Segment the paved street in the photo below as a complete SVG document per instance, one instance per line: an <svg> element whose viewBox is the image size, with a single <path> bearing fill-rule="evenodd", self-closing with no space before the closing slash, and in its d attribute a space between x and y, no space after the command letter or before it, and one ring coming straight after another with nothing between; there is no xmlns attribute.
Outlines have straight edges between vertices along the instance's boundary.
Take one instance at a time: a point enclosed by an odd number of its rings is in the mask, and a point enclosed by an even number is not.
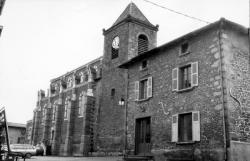
<svg viewBox="0 0 250 161"><path fill-rule="evenodd" d="M48 156L41 157L35 156L30 159L26 159L25 161L122 161L121 157L46 157ZM19 159L19 161L21 161L24 159Z"/></svg>

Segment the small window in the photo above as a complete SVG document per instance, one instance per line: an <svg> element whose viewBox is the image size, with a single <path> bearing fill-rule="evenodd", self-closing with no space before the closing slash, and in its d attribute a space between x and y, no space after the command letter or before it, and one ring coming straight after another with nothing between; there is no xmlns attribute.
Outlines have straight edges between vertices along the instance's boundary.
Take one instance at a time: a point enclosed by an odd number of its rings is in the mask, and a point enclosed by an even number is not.
<svg viewBox="0 0 250 161"><path fill-rule="evenodd" d="M146 60L142 61L141 66L141 70L146 69L148 66L148 62L149 61Z"/></svg>
<svg viewBox="0 0 250 161"><path fill-rule="evenodd" d="M115 89L113 89L115 88L111 89L111 97L114 97L115 95Z"/></svg>
<svg viewBox="0 0 250 161"><path fill-rule="evenodd" d="M148 51L148 40L147 36L143 35L139 35L138 40L138 55L141 54L142 54L147 51Z"/></svg>
<svg viewBox="0 0 250 161"><path fill-rule="evenodd" d="M180 74L179 72L180 76L180 80L179 85L180 89L185 89L191 87L191 65L188 65L180 68Z"/></svg>
<svg viewBox="0 0 250 161"><path fill-rule="evenodd" d="M184 43L181 45L180 54L181 55L188 54L189 52L189 45L186 41L186 43Z"/></svg>

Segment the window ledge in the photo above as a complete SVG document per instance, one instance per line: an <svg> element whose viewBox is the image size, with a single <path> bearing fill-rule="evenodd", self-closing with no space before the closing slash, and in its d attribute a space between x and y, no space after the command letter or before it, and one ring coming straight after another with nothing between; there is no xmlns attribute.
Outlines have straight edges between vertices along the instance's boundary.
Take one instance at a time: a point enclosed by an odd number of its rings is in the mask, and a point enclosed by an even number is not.
<svg viewBox="0 0 250 161"><path fill-rule="evenodd" d="M148 100L152 97L147 98L138 100L136 101L138 102L143 102Z"/></svg>
<svg viewBox="0 0 250 161"><path fill-rule="evenodd" d="M175 143L179 145L190 144L194 144L196 142L194 141L188 141L184 142L177 142Z"/></svg>
<svg viewBox="0 0 250 161"><path fill-rule="evenodd" d="M78 118L83 118L83 116L81 115L79 115Z"/></svg>
<svg viewBox="0 0 250 161"><path fill-rule="evenodd" d="M178 90L177 92L181 93L184 92L190 91L194 89L195 86L194 86L187 88Z"/></svg>

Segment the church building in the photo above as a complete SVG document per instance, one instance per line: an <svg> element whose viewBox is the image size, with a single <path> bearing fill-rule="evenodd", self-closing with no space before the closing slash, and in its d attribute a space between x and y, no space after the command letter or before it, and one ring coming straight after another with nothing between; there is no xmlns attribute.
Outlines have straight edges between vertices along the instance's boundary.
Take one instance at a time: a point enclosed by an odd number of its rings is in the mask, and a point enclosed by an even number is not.
<svg viewBox="0 0 250 161"><path fill-rule="evenodd" d="M218 21L157 47L157 37L158 25L152 25L134 3L130 3L110 28L103 30L104 40L104 51L103 56L65 74L51 80L47 96L43 90L38 91L38 99L32 123L31 143L35 145L42 142L46 147L46 151L52 155L73 156L104 155L124 155L124 160L198 160L220 161L227 160L245 160L250 152L250 102L249 39L248 28L222 18Z"/></svg>

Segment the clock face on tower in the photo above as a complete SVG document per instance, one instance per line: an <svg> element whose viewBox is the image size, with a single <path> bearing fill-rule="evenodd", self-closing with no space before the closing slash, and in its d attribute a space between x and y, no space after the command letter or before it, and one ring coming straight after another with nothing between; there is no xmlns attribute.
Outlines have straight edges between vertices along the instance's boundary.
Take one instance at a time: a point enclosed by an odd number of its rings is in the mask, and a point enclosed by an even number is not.
<svg viewBox="0 0 250 161"><path fill-rule="evenodd" d="M119 49L119 37L117 36L113 39L112 43L112 47L115 49Z"/></svg>

